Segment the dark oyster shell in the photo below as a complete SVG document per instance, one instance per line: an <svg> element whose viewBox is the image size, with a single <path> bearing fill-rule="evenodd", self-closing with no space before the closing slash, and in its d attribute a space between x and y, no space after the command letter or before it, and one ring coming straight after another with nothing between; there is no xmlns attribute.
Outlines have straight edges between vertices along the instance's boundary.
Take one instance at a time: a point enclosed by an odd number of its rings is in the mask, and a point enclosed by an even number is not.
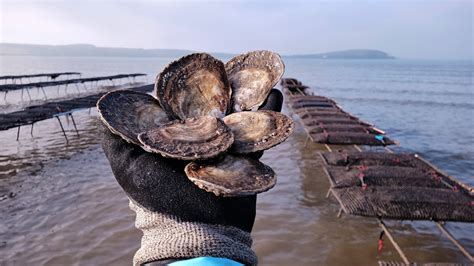
<svg viewBox="0 0 474 266"><path fill-rule="evenodd" d="M234 140L233 135L229 128L225 125L223 121L211 116L199 116L201 117L189 118L183 121L179 120L174 121L155 129L150 130L139 135L138 138L146 150L151 152L158 153L166 157L174 158L184 160L196 160L213 158L226 151L232 144Z"/></svg>
<svg viewBox="0 0 474 266"><path fill-rule="evenodd" d="M113 133L118 135L130 143L141 145L138 139L138 135L143 132L162 125L169 121L168 117L155 98L147 94L128 90L118 90L107 93L97 101L97 107L100 119Z"/></svg>

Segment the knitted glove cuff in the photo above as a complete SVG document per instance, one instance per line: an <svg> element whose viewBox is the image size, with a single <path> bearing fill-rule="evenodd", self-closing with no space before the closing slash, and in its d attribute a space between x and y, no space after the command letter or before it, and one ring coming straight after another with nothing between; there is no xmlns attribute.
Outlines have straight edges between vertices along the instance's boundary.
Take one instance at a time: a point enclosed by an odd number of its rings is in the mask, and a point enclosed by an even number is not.
<svg viewBox="0 0 474 266"><path fill-rule="evenodd" d="M166 259L185 258L208 256L226 258L231 259L249 265L257 265L257 259L256 255L251 248L252 240L249 232L238 229L236 227L184 221L178 217L152 212L140 206L136 203L130 200L130 208L136 212L136 219L135 226L144 233L143 235L140 248L136 253L133 260L135 265L140 265L144 263L149 262Z"/></svg>

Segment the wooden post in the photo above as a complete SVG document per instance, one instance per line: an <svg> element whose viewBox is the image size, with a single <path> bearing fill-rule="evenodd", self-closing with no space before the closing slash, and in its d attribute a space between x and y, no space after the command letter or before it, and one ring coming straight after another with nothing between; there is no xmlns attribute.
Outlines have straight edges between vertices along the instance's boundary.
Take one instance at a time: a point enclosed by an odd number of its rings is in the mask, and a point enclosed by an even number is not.
<svg viewBox="0 0 474 266"><path fill-rule="evenodd" d="M402 251L400 247L393 237L384 223L379 217L378 220L380 226L384 231L391 242L404 262L405 264L410 265L410 263L403 251Z"/></svg>
<svg viewBox="0 0 474 266"><path fill-rule="evenodd" d="M77 136L79 137L79 131L78 130L74 119L72 113L69 114L73 123Z"/></svg>
<svg viewBox="0 0 474 266"><path fill-rule="evenodd" d="M332 152L332 150L328 144L324 144L326 149L330 152Z"/></svg>
<svg viewBox="0 0 474 266"><path fill-rule="evenodd" d="M436 222L436 224L440 230L444 233L453 244L471 261L469 262L474 262L474 259L472 255L458 242L440 222Z"/></svg>
<svg viewBox="0 0 474 266"><path fill-rule="evenodd" d="M27 88L25 88L28 95L30 101L32 101L31 94L30 96L29 89Z"/></svg>
<svg viewBox="0 0 474 266"><path fill-rule="evenodd" d="M326 195L326 199L327 197L328 199L331 194L331 187L330 187Z"/></svg>
<svg viewBox="0 0 474 266"><path fill-rule="evenodd" d="M43 87L40 87L41 90L44 96L45 100L47 100L47 97Z"/></svg>
<svg viewBox="0 0 474 266"><path fill-rule="evenodd" d="M59 123L63 134L65 138L67 143L68 143L68 139L62 124L60 118L59 120L59 116L56 116L57 119Z"/></svg>

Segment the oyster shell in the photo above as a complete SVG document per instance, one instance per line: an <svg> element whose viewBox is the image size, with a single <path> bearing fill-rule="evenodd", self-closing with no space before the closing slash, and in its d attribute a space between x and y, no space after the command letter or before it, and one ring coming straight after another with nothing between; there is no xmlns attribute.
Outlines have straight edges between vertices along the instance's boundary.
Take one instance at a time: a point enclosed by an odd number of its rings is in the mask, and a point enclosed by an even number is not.
<svg viewBox="0 0 474 266"><path fill-rule="evenodd" d="M97 103L97 107L100 119L113 133L120 136L128 142L134 144L141 145L138 136L140 133L162 125L169 122L167 115L161 107L156 99L148 94L126 90L117 90L108 93L101 97Z"/></svg>
<svg viewBox="0 0 474 266"><path fill-rule="evenodd" d="M276 176L273 170L268 166L257 160L251 158L226 154L222 160L215 162L208 161L192 162L185 167L185 171L189 179L199 187L218 196L231 197L252 195L266 191L272 188L276 183Z"/></svg>
<svg viewBox="0 0 474 266"><path fill-rule="evenodd" d="M251 110L259 106L263 103L271 89L276 85L283 75L285 66L281 58L278 54L268 51L255 51L237 56L226 63L225 68L232 90L232 94L233 110L237 112L247 110Z"/></svg>
<svg viewBox="0 0 474 266"><path fill-rule="evenodd" d="M210 115L221 118L227 113L230 105L231 89L227 77L223 63L210 55L205 53L197 53L183 57L167 66L160 74L157 79L155 86L155 92L161 105L171 118L183 120L190 117L194 117L206 115Z"/></svg>
<svg viewBox="0 0 474 266"><path fill-rule="evenodd" d="M166 124L158 128L150 130L139 135L138 138L143 145L145 150L163 155L163 156L173 158L184 160L192 160L207 159L215 157L228 149L232 144L234 140L231 130L225 125L223 121L211 116L201 116L199 117L189 118L183 121L177 120Z"/></svg>
<svg viewBox="0 0 474 266"><path fill-rule="evenodd" d="M294 128L294 123L292 119L281 113L267 110L263 111L246 111L234 113L227 116L223 119L226 125L231 129L234 136L234 142L230 150L235 153L244 154L268 149L286 140L292 132Z"/></svg>

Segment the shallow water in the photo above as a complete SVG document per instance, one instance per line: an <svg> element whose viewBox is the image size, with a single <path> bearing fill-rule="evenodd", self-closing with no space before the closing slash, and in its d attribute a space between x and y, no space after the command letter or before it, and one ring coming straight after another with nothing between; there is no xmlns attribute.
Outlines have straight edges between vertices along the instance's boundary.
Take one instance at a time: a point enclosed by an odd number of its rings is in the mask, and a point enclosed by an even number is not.
<svg viewBox="0 0 474 266"><path fill-rule="evenodd" d="M100 264L129 265L134 252L139 247L140 233L133 227L134 215L129 209L126 197L114 179L107 161L102 152L97 135L96 112L86 110L73 113L79 129L79 137L75 136L74 128L63 119L71 143L66 144L56 120L47 120L35 124L32 138L28 126L20 130L20 140L16 142L16 129L0 132L0 258L5 265L28 264L50 265L67 264L93 265ZM384 61L325 61L301 59L287 59L287 76L296 77L314 88L316 93L333 97L346 109L386 130L388 134L401 142L400 149L418 152L447 172L472 185L474 151L473 146L473 103L472 65L468 63L394 60ZM378 260L401 260L387 239L383 253L377 254L378 237L380 230L375 219L349 216L336 217L340 207L334 199L325 197L329 183L321 170L318 152L324 148L313 143L304 148L305 135L300 127L284 144L266 152L262 160L273 167L278 175L278 184L274 189L259 196L256 222L253 232L254 248L262 265L375 265ZM49 71L82 71L84 77L129 72L146 72L150 81L172 59L110 58L82 58L2 57L0 73L7 74ZM420 262L468 262L431 222L405 222L389 221L387 223L410 260ZM448 223L447 227L474 254L474 226L461 223Z"/></svg>

